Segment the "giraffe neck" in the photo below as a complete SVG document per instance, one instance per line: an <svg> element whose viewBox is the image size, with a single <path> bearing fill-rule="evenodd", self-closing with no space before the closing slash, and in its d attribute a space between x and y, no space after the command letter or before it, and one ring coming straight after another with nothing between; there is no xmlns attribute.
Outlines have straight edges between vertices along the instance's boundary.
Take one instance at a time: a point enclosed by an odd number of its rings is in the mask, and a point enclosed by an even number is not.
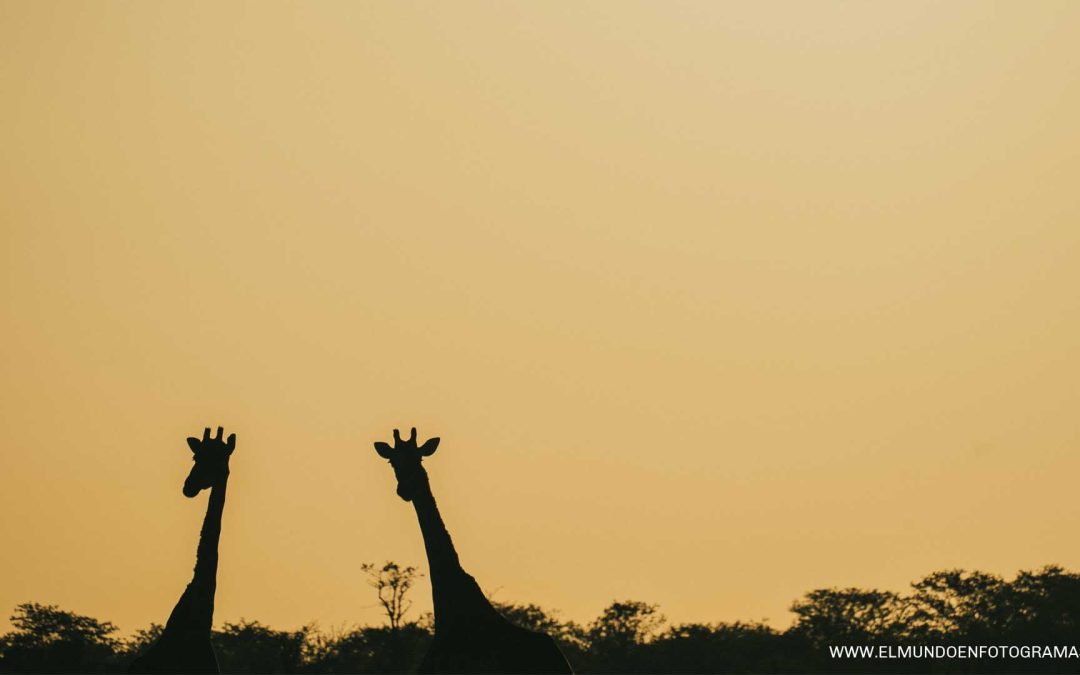
<svg viewBox="0 0 1080 675"><path fill-rule="evenodd" d="M159 643L166 652L171 649L190 649L188 641L193 639L203 641L208 645L212 628L218 557L218 546L227 482L227 475L211 487L207 508L199 540L193 577L169 617Z"/></svg>
<svg viewBox="0 0 1080 675"><path fill-rule="evenodd" d="M450 536L443 521L432 493L426 472L422 470L422 477L412 500L418 519L424 542L433 583L437 577L443 577L463 572L458 556Z"/></svg>
<svg viewBox="0 0 1080 675"><path fill-rule="evenodd" d="M474 629L486 623L503 621L494 609L473 577L463 570L453 543L439 512L425 471L412 501L417 514L428 558L431 581L436 634Z"/></svg>
<svg viewBox="0 0 1080 675"><path fill-rule="evenodd" d="M196 562L192 583L197 586L209 588L212 594L216 586L216 574L218 563L218 548L228 477L227 473L220 481L211 487L206 514L204 518L197 550Z"/></svg>

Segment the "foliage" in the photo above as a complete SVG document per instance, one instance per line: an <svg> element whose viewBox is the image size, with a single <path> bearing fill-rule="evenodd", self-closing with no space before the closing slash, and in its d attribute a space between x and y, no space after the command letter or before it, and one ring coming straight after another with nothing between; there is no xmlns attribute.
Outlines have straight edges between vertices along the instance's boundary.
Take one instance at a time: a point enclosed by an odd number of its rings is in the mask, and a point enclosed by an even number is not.
<svg viewBox="0 0 1080 675"><path fill-rule="evenodd" d="M300 671L304 662L305 646L312 628L306 626L297 631L280 631L269 628L256 621L242 620L238 623L225 623L222 630L213 632L212 641L221 671L233 673L294 673Z"/></svg>
<svg viewBox="0 0 1080 675"><path fill-rule="evenodd" d="M644 662L643 656L649 643L665 620L659 613L656 605L638 601L628 600L613 602L604 609L601 615L588 626L585 634L587 645L585 664L593 672L636 672L638 665Z"/></svg>
<svg viewBox="0 0 1080 675"><path fill-rule="evenodd" d="M728 624L684 624L671 627L655 638L635 669L641 672L698 673L731 672L789 673L807 670L805 645L794 635L782 633L764 624L736 622Z"/></svg>
<svg viewBox="0 0 1080 675"><path fill-rule="evenodd" d="M314 634L309 639L309 655L303 672L320 673L399 673L414 672L431 639L431 632L415 623L404 623L395 628L383 627L361 627L350 631L327 634Z"/></svg>
<svg viewBox="0 0 1080 675"><path fill-rule="evenodd" d="M1080 576L1054 566L1035 571L1022 571L1011 581L991 574L953 570L938 571L913 583L907 593L851 588L813 590L792 604L795 622L783 632L763 623L693 623L667 626L656 605L632 600L613 602L585 627L534 604L492 602L502 614L517 625L551 634L578 673L836 672L1077 672L1077 660L1060 659L928 660L890 660L830 659L827 647L843 645L1080 645ZM431 618L405 622L401 611L395 624L323 631L312 625L293 631L278 631L253 620L225 624L212 635L222 672L299 673L412 673L431 640ZM0 637L0 672L123 672L128 663L157 639L163 628L155 623L121 642L113 624L61 610L54 605L18 604L11 619L14 629ZM411 574L416 570L384 567L371 572ZM398 584L398 598L403 601L409 588Z"/></svg>
<svg viewBox="0 0 1080 675"><path fill-rule="evenodd" d="M32 603L24 603L17 606L10 620L15 629L0 638L0 669L7 672L105 672L115 666L116 655L121 645L115 635L117 628L111 623L61 610L57 606Z"/></svg>
<svg viewBox="0 0 1080 675"><path fill-rule="evenodd" d="M813 644L823 648L831 644L894 644L903 633L908 605L897 593L849 588L845 589L823 589L810 592L801 600L795 602L791 609L797 616L795 630L807 638Z"/></svg>

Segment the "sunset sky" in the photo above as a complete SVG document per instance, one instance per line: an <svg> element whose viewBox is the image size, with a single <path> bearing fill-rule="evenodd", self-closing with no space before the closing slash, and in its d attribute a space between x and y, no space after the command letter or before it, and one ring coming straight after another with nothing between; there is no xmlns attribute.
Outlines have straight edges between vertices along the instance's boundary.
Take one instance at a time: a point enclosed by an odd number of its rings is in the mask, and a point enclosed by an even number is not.
<svg viewBox="0 0 1080 675"><path fill-rule="evenodd" d="M216 622L257 619L276 628L380 622L382 616L359 565L388 559L427 568L418 524L372 444L409 425L443 442L425 466L464 566L495 599L559 608L562 617L588 622L615 598L656 602L672 622L764 619L786 627L790 602L814 587L857 586L897 589L933 570L964 566L1006 575L1052 563L1080 569L1080 186L1080 2L677 2L87 3L0 1L0 376L0 616L31 600L114 621L125 634L166 618L190 577L206 496L185 500L180 488L192 460L183 438L219 424L238 437L223 525ZM431 607L427 581L416 588L414 615Z"/></svg>

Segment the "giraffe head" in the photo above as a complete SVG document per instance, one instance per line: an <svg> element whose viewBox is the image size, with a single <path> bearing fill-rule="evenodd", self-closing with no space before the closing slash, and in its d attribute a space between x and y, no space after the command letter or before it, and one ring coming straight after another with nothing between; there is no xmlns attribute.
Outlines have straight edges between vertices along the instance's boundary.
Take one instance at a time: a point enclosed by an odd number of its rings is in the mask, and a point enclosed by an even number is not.
<svg viewBox="0 0 1080 675"><path fill-rule="evenodd" d="M393 468L398 482L397 493L404 501L411 501L415 495L418 487L427 478L426 473L422 466L422 458L434 453L440 441L438 437L431 438L418 447L416 429L412 428L410 438L402 441L398 429L394 430L394 444L391 448L389 444L382 442L375 442L375 448L378 454L389 461Z"/></svg>
<svg viewBox="0 0 1080 675"><path fill-rule="evenodd" d="M235 447L235 434L229 434L227 441L223 441L223 428L218 426L216 438L211 438L211 429L206 427L202 440L192 437L186 438L193 455L194 464L183 485L183 494L190 498L195 497L201 490L209 488L223 480L229 473L229 459Z"/></svg>

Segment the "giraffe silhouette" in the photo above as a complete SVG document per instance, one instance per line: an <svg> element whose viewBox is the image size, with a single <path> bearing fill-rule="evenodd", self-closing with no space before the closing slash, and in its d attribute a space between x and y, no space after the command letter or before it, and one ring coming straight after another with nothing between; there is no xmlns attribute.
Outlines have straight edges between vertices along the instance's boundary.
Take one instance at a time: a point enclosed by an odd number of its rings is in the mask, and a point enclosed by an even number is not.
<svg viewBox="0 0 1080 675"><path fill-rule="evenodd" d="M414 427L409 440L402 440L398 430L394 429L394 446L381 442L374 443L377 453L392 464L398 483L396 492L405 502L412 502L417 515L429 563L434 610L435 631L433 640L418 669L418 673L572 673L570 666L550 636L514 625L499 614L490 603L473 577L463 570L450 536L439 513L422 459L434 453L441 439L435 437L418 446Z"/></svg>
<svg viewBox="0 0 1080 675"><path fill-rule="evenodd" d="M209 488L210 494L198 545L193 577L171 613L160 637L144 654L131 663L129 673L219 673L219 667L210 641L212 628L220 530L229 470L229 459L235 447L235 433L223 442L223 428L218 426L216 438L211 438L211 428L206 428L202 439L188 437L187 442L193 454L194 464L183 485L183 494L191 499L201 491Z"/></svg>

